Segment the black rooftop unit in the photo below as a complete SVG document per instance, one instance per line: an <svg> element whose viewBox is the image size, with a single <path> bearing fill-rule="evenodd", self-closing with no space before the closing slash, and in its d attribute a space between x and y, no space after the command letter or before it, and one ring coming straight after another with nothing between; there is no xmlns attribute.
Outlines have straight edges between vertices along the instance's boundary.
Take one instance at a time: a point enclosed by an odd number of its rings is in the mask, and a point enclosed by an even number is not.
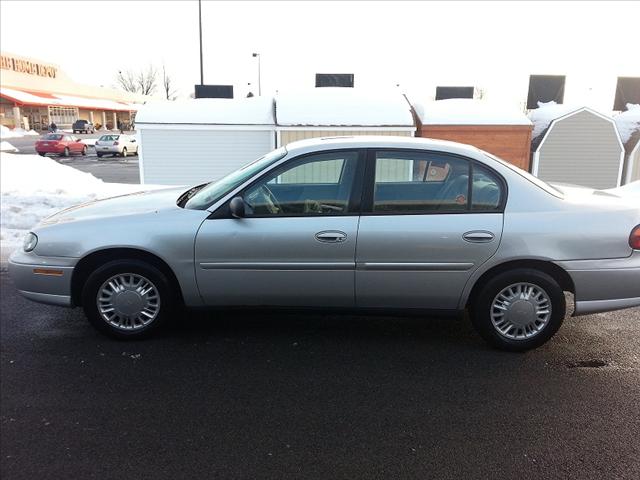
<svg viewBox="0 0 640 480"><path fill-rule="evenodd" d="M226 98L230 99L233 98L233 85L195 85L195 98Z"/></svg>
<svg viewBox="0 0 640 480"><path fill-rule="evenodd" d="M565 83L566 77L562 75L530 75L527 102L527 109L534 109L538 108L538 102L545 103L553 101L561 105L564 101Z"/></svg>
<svg viewBox="0 0 640 480"><path fill-rule="evenodd" d="M472 85L471 87L465 86L437 86L435 100L440 100L461 98L466 99L473 99L475 89Z"/></svg>
<svg viewBox="0 0 640 480"><path fill-rule="evenodd" d="M354 87L354 74L321 74L317 73L316 78L315 87Z"/></svg>
<svg viewBox="0 0 640 480"><path fill-rule="evenodd" d="M618 77L613 109L615 111L622 111L626 110L626 104L640 104L640 77Z"/></svg>

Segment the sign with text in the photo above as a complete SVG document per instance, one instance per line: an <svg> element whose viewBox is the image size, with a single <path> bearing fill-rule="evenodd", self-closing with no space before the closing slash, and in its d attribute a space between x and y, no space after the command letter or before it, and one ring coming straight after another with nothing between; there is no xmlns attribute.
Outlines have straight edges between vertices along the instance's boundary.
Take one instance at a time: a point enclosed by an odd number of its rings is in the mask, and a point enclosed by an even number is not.
<svg viewBox="0 0 640 480"><path fill-rule="evenodd" d="M4 55L0 55L0 68L17 72L49 78L56 78L57 74L57 67L35 62L21 58Z"/></svg>

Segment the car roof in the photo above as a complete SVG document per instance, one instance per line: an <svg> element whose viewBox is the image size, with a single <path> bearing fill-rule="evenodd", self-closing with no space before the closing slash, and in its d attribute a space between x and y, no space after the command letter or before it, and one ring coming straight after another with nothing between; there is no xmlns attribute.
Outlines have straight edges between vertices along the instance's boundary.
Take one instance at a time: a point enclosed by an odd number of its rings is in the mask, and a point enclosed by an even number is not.
<svg viewBox="0 0 640 480"><path fill-rule="evenodd" d="M308 139L293 142L286 145L286 150L292 154L297 154L328 149L357 148L373 148L414 149L435 150L464 155L469 156L477 156L481 151L473 146L455 142L420 137L386 136L341 136L339 137L328 137Z"/></svg>

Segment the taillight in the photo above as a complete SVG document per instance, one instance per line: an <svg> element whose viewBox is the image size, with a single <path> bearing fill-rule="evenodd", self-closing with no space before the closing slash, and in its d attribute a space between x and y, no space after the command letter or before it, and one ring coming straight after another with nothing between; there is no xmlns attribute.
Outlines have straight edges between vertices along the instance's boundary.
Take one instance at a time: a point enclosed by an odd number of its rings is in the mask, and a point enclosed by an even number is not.
<svg viewBox="0 0 640 480"><path fill-rule="evenodd" d="M119 143L120 142L116 141L112 144L115 145L119 145Z"/></svg>
<svg viewBox="0 0 640 480"><path fill-rule="evenodd" d="M637 225L631 232L629 239L629 244L632 249L640 250L640 225Z"/></svg>

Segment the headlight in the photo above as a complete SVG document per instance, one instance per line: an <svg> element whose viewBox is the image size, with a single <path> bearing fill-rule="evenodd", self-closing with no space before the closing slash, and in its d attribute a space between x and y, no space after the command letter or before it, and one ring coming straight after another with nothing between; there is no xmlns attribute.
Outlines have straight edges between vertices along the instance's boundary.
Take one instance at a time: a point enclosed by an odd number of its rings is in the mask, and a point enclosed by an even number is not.
<svg viewBox="0 0 640 480"><path fill-rule="evenodd" d="M30 252L35 249L36 246L38 241L38 237L33 233L29 232L25 237L23 244L23 250L26 252Z"/></svg>

